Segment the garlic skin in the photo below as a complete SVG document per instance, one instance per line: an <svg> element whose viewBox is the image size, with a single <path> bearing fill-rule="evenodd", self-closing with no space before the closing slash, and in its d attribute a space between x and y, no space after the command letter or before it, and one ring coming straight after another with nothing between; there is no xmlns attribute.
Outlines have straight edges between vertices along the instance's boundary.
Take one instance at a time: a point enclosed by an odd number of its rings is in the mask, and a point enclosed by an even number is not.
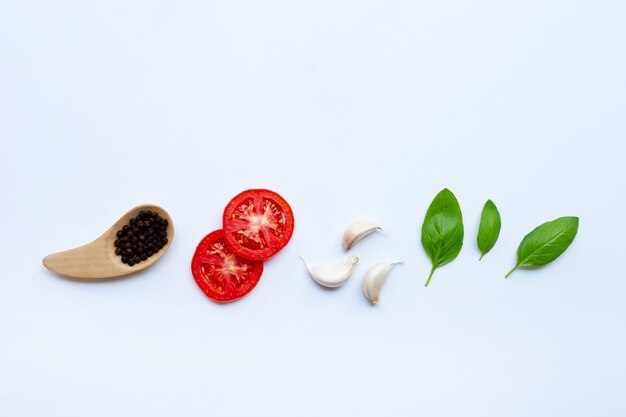
<svg viewBox="0 0 626 417"><path fill-rule="evenodd" d="M325 287L332 288L336 288L341 286L346 283L351 276L355 268L359 258L355 256L351 256L341 262L321 264L310 267L307 263L305 259L301 257L311 277L319 284Z"/></svg>
<svg viewBox="0 0 626 417"><path fill-rule="evenodd" d="M394 266L403 263L403 261L399 261L397 262L382 262L375 265L370 268L365 275L363 283L363 289L366 296L371 303L374 304L378 303L382 287L386 281L388 274Z"/></svg>
<svg viewBox="0 0 626 417"><path fill-rule="evenodd" d="M365 237L374 232L382 229L379 225L369 220L359 220L349 225L344 234L342 244L345 251L349 251L355 244Z"/></svg>

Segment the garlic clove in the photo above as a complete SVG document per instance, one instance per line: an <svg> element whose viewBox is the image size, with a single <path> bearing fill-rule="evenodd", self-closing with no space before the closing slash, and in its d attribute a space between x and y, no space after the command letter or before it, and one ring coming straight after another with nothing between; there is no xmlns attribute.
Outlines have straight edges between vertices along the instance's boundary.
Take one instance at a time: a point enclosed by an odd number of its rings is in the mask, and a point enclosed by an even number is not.
<svg viewBox="0 0 626 417"><path fill-rule="evenodd" d="M301 257L311 277L319 284L325 287L332 288L339 287L346 283L352 274L355 268L359 258L355 256L351 256L341 262L320 264L313 266L309 266L304 258Z"/></svg>
<svg viewBox="0 0 626 417"><path fill-rule="evenodd" d="M382 229L379 225L369 220L359 220L349 225L344 234L343 239L343 246L344 250L348 251L358 242L365 237L374 232Z"/></svg>
<svg viewBox="0 0 626 417"><path fill-rule="evenodd" d="M367 272L364 278L363 285L363 289L366 296L371 303L374 304L378 303L382 287L386 280L389 273L394 266L403 263L403 261L399 261L397 262L381 262L371 267Z"/></svg>

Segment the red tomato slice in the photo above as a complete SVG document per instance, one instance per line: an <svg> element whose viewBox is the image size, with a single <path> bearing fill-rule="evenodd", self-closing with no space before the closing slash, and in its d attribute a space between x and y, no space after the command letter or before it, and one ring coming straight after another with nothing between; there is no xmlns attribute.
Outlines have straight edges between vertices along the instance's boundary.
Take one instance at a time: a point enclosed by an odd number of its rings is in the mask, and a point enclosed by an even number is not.
<svg viewBox="0 0 626 417"><path fill-rule="evenodd" d="M218 230L211 233L201 240L192 259L191 270L197 284L208 297L218 302L223 303L234 301L246 295L256 286L263 272L263 263L244 259L234 254L226 241L222 230Z"/></svg>
<svg viewBox="0 0 626 417"><path fill-rule="evenodd" d="M294 219L292 210L288 203L279 195L273 191L262 189L253 189L242 192L232 199L225 208L223 219L223 227L226 240L236 254L247 259L256 260L266 260L274 255L287 245L293 233L294 227Z"/></svg>

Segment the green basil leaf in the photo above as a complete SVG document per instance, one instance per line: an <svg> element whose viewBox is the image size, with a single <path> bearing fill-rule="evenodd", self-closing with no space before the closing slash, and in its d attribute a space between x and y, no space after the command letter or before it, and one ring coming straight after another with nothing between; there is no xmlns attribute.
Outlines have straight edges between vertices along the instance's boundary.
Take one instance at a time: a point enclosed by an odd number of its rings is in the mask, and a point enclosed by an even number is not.
<svg viewBox="0 0 626 417"><path fill-rule="evenodd" d="M428 286L433 273L437 268L447 264L455 259L461 250L463 243L464 232L461 209L457 200L453 193L449 189L445 189L440 192L436 196L428 209L422 228L422 234L421 238L423 247L430 258L432 262L432 268L425 285Z"/></svg>
<svg viewBox="0 0 626 417"><path fill-rule="evenodd" d="M489 199L485 204L482 211L477 238L478 247L481 253L480 260L493 248L499 236L501 228L501 216L495 204Z"/></svg>
<svg viewBox="0 0 626 417"><path fill-rule="evenodd" d="M552 221L547 222L539 226L525 236L518 248L517 263L513 269L504 277L507 278L519 267L535 267L545 265L553 261L566 251L574 239L578 231L579 221L578 217L562 217Z"/></svg>

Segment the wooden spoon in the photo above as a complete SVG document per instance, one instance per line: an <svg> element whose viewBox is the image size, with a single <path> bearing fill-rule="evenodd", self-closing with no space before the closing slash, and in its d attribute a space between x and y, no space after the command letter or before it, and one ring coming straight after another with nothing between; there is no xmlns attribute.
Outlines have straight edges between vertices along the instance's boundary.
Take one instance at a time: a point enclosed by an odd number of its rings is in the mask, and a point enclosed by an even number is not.
<svg viewBox="0 0 626 417"><path fill-rule="evenodd" d="M43 260L43 265L50 270L58 274L72 278L93 279L103 279L119 277L138 272L152 266L167 250L172 242L174 234L174 227L171 217L163 208L149 203L135 207L126 213L101 236L91 243L69 250L48 255ZM132 266L122 263L121 257L115 254L114 242L117 238L115 233L128 223L130 219L137 216L141 210L149 210L154 211L164 218L168 220L167 235L168 242L163 248L146 260Z"/></svg>

